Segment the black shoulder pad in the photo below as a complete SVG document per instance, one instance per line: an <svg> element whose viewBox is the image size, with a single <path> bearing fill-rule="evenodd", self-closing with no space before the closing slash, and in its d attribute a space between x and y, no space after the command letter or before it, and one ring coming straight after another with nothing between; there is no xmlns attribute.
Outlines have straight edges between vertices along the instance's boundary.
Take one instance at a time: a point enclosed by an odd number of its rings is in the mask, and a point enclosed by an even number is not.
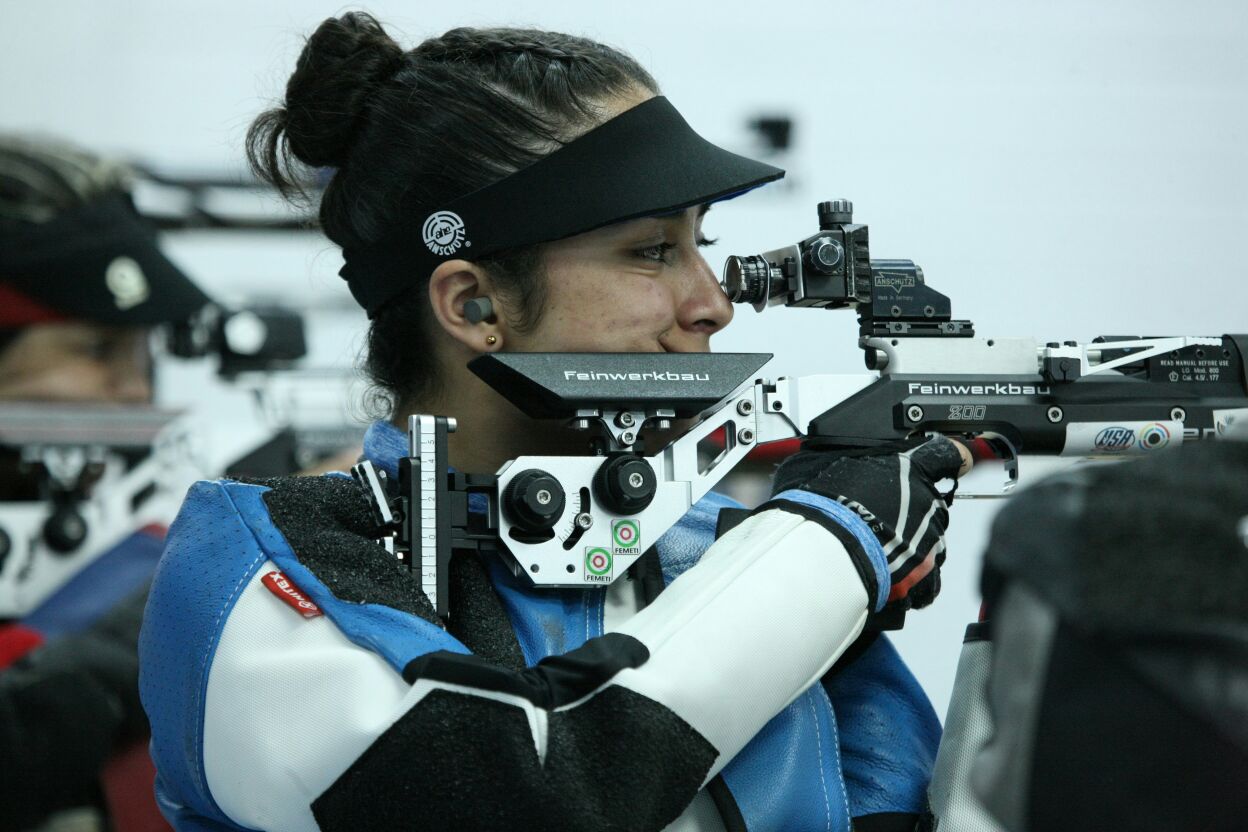
<svg viewBox="0 0 1248 832"><path fill-rule="evenodd" d="M254 481L268 488L263 497L275 525L284 535L298 559L341 600L357 603L381 604L438 624L436 613L420 586L418 578L400 564L395 557L376 542L381 533L371 519L364 493L352 479L336 476L292 477Z"/></svg>

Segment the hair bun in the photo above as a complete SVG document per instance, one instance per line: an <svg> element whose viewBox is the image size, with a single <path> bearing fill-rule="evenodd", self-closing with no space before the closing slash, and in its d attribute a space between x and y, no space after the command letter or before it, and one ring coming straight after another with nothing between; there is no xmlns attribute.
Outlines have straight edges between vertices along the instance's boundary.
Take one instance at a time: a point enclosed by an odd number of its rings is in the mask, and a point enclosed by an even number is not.
<svg viewBox="0 0 1248 832"><path fill-rule="evenodd" d="M363 12L350 12L341 17L326 19L310 37L299 57L295 71L287 84L285 108L285 131L290 151L301 161L310 166L341 166L357 131L369 96L397 72L403 63L404 51L385 31L375 18Z"/></svg>

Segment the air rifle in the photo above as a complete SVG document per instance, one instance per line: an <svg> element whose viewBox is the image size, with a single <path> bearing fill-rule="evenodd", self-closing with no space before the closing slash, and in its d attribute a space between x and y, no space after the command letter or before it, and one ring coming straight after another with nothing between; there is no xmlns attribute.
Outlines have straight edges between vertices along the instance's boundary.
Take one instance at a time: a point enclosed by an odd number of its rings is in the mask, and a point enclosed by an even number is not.
<svg viewBox="0 0 1248 832"><path fill-rule="evenodd" d="M448 471L445 442L455 420L427 415L410 417L410 457L401 461L399 483L389 483L367 462L355 468L401 562L421 571L423 586L441 617L449 614L445 573L454 550L494 551L536 586L582 588L612 583L757 445L796 438L828 449L882 445L918 434L937 433L985 440L1005 463L1002 481L958 490L959 497L999 497L1057 467L1154 453L1223 435L1235 420L1248 421L1248 335L1097 338L1088 343L976 337L971 321L953 318L949 298L927 285L921 268L907 260L872 260L867 225L853 223L851 203L841 199L818 205L819 231L795 244L726 262L722 285L731 300L762 310L775 305L856 310L868 374L768 378L758 375L769 354L603 354L499 353L480 356L469 363L471 370L530 417L562 420L587 433L591 453L584 456L521 456L487 476ZM636 451L642 427L666 429L681 419L695 420L687 431L653 455ZM716 455L699 454L713 435L724 437Z"/></svg>

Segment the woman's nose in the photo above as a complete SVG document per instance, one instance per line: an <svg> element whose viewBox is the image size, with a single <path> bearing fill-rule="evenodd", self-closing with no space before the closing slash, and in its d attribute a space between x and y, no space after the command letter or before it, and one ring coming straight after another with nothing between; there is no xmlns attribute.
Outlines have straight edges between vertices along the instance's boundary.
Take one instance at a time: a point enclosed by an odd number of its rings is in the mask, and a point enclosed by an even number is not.
<svg viewBox="0 0 1248 832"><path fill-rule="evenodd" d="M732 305L706 260L699 255L691 264L686 280L687 291L677 311L677 318L680 328L708 336L726 327L734 315Z"/></svg>

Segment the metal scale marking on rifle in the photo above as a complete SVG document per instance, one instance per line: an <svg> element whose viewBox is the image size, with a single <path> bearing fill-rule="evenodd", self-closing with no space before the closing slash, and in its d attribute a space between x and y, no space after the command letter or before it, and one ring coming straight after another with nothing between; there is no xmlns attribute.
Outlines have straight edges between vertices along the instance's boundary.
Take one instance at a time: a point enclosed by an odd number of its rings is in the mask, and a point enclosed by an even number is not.
<svg viewBox="0 0 1248 832"><path fill-rule="evenodd" d="M591 588L615 581L756 445L796 437L817 438L822 446L855 447L881 445L923 432L987 438L1004 459L1004 482L960 487L958 496L1005 496L1020 482L1075 463L1118 459L1221 436L1235 420L1248 421L1248 335L1098 338L1090 344L1039 342L1029 338L977 339L970 321L952 319L949 299L925 284L922 270L909 260L870 260L866 225L852 223L852 205L841 200L819 204L820 232L798 243L752 257L729 257L722 286L731 299L761 311L772 305L857 309L866 364L876 375L816 375L770 381L756 377L769 354L575 354L493 353L472 360L470 369L533 419L559 419L592 435L596 454L583 456L521 456L490 475L448 474L445 440L455 421L433 416L413 416L409 423L411 458L400 461L399 498L390 498L368 463L354 470L372 498L399 510L373 513L395 536L394 551L413 569L412 549L420 556L421 585L442 618L447 615L446 572L452 551L496 552L515 573L544 588ZM641 427L669 427L673 419L695 419L691 428L650 457L633 452ZM699 460L698 444L722 429L723 449L711 461ZM468 493L483 493L485 503L469 510Z"/></svg>

